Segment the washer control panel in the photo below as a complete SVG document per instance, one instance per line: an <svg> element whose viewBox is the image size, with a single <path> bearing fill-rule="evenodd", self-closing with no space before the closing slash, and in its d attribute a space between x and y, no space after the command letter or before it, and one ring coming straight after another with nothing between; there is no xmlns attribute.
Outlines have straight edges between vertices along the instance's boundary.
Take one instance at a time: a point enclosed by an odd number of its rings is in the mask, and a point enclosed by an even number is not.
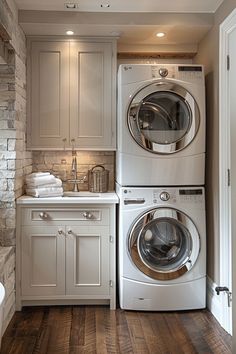
<svg viewBox="0 0 236 354"><path fill-rule="evenodd" d="M117 190L118 196L119 194L121 204L126 208L133 208L157 206L164 206L179 205L187 207L193 205L205 208L204 188L199 186L199 187L190 187L164 187L160 188L146 187L122 187Z"/></svg>
<svg viewBox="0 0 236 354"><path fill-rule="evenodd" d="M161 204L175 204L179 202L184 203L182 204L197 203L203 203L204 199L203 192L202 188L181 188L177 189L173 188L168 188L166 189L154 189L153 192L153 203L156 204L160 203Z"/></svg>

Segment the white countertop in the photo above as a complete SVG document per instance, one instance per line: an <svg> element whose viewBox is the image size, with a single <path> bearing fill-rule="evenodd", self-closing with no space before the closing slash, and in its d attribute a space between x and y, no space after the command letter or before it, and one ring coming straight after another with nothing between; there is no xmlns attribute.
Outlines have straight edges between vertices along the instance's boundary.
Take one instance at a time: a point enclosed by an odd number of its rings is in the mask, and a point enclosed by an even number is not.
<svg viewBox="0 0 236 354"><path fill-rule="evenodd" d="M27 196L26 195L22 196L17 199L17 204L20 205L31 205L50 204L54 204L63 205L67 204L71 205L82 204L115 204L119 203L119 199L116 193L114 192L110 192L106 193L99 193L98 197L95 192L94 196L64 197L51 197L39 198Z"/></svg>

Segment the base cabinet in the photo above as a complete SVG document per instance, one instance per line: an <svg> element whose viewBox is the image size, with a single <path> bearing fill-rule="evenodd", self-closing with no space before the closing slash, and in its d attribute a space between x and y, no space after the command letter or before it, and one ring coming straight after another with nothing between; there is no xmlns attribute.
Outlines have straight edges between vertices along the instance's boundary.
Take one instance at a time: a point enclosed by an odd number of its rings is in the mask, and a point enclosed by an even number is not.
<svg viewBox="0 0 236 354"><path fill-rule="evenodd" d="M18 276L17 287L17 306L19 310L22 305L33 304L52 303L51 301L75 301L74 303L85 303L87 299L92 303L103 303L110 303L110 308L115 308L115 236L114 231L115 209L113 205L104 208L87 206L79 209L41 207L39 208L18 208L17 257Z"/></svg>

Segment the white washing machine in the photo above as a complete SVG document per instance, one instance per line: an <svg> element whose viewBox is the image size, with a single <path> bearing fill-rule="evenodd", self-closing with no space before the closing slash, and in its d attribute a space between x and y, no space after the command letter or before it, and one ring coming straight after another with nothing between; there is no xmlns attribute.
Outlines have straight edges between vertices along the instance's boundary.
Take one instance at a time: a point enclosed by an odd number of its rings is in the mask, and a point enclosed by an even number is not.
<svg viewBox="0 0 236 354"><path fill-rule="evenodd" d="M204 185L205 167L205 95L204 70L201 65L187 65L165 64L159 65L137 64L135 65L120 65L118 73L118 135L117 158L117 182L124 186L144 186L159 185L163 186L184 185Z"/></svg>
<svg viewBox="0 0 236 354"><path fill-rule="evenodd" d="M206 304L206 244L204 187L184 187L152 188L122 187L117 184L117 192L120 198L119 225L119 287L120 305L122 309L156 311L184 310L205 308Z"/></svg>

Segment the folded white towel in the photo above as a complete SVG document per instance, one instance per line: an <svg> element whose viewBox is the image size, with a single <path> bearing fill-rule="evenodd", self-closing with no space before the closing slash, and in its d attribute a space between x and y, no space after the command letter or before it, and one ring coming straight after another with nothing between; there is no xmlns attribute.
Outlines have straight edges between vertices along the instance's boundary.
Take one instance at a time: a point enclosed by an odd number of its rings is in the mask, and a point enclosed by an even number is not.
<svg viewBox="0 0 236 354"><path fill-rule="evenodd" d="M45 176L49 176L50 174L50 172L35 172L31 173L29 176L28 174L26 178L40 177Z"/></svg>
<svg viewBox="0 0 236 354"><path fill-rule="evenodd" d="M63 188L61 187L49 187L45 188L27 188L26 190L26 194L35 197L45 197L62 196L63 194Z"/></svg>
<svg viewBox="0 0 236 354"><path fill-rule="evenodd" d="M26 177L26 184L29 185L33 187L35 187L43 185L55 183L55 179L57 179L52 175L45 175L47 176L31 177Z"/></svg>
<svg viewBox="0 0 236 354"><path fill-rule="evenodd" d="M26 195L38 198L44 198L57 197L61 197L64 195L60 193L48 194L40 195L32 193L32 194L29 193Z"/></svg>
<svg viewBox="0 0 236 354"><path fill-rule="evenodd" d="M40 187L44 188L53 187L61 187L62 185L62 181L58 178L54 178L54 181L50 183L37 186L34 185L36 184L29 182L27 182L26 188L35 188L39 187L40 189Z"/></svg>

